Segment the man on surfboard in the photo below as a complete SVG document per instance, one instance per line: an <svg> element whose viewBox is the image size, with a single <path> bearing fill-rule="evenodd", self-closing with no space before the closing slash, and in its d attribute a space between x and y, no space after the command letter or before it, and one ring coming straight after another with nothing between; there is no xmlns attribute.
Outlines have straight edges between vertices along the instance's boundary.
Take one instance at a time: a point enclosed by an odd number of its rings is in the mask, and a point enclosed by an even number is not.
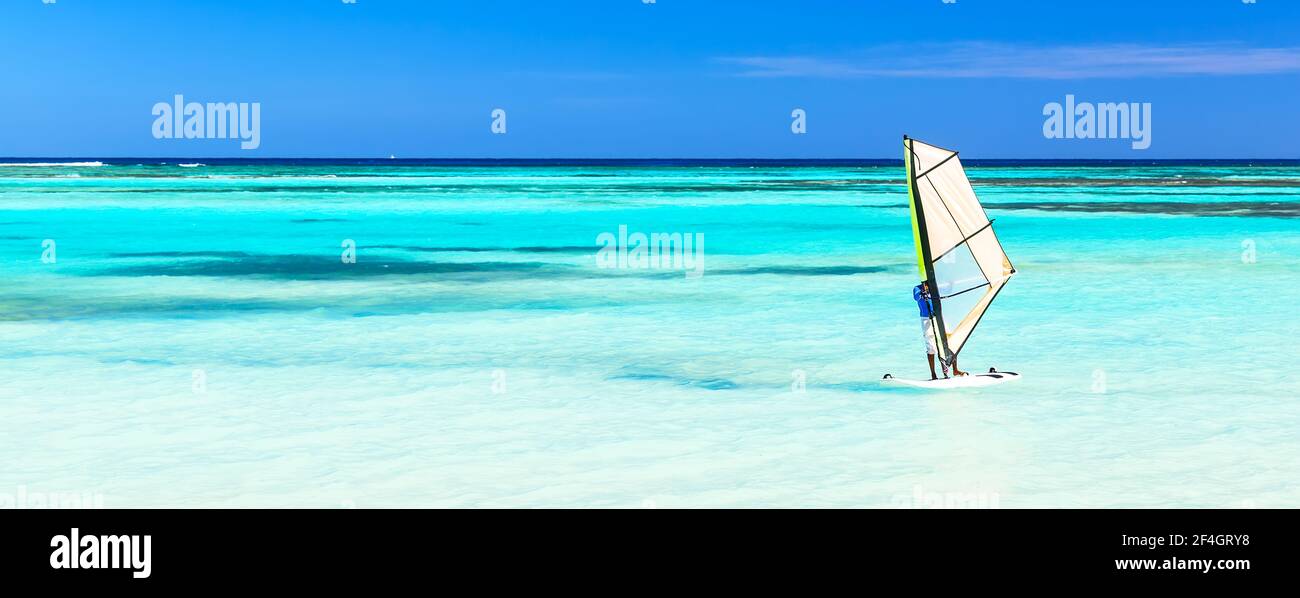
<svg viewBox="0 0 1300 598"><path fill-rule="evenodd" d="M923 281L913 289L913 298L917 302L922 320L922 332L925 343L932 381L937 379L934 365L936 349L936 336L934 332L934 320L931 302L930 290L927 281ZM955 355L952 362L953 374L957 376L964 376L968 374L958 369ZM946 363L941 363L945 378L948 378L948 367Z"/></svg>

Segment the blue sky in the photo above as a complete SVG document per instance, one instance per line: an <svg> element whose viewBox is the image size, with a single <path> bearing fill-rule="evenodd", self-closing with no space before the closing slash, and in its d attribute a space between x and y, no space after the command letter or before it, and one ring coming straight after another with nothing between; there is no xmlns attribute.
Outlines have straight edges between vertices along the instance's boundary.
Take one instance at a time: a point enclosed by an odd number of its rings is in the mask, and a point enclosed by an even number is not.
<svg viewBox="0 0 1300 598"><path fill-rule="evenodd" d="M899 153L903 132L978 158L1300 158L1300 3L1293 0L1234 0L1053 2L1032 0L803 0L792 2L753 0L481 0L356 0L192 0L3 0L0 4L0 156L475 157L604 157L895 158ZM236 141L153 139L151 107L179 93L196 102L261 102L261 147L243 152ZM1063 101L1067 93L1083 101L1152 103L1152 145L1135 151L1127 140L1045 139L1043 105ZM491 134L492 109L507 110L507 135ZM792 109L807 111L807 134L790 133Z"/></svg>

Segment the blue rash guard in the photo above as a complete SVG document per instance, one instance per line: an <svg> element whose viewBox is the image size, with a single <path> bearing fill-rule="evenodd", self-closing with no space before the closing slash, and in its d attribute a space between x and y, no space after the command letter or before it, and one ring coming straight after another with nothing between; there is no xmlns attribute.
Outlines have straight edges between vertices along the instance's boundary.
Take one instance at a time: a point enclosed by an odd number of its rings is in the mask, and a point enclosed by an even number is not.
<svg viewBox="0 0 1300 598"><path fill-rule="evenodd" d="M925 318L930 318L932 315L931 307L928 294L923 292L922 285L917 285L913 291L913 297L919 306L920 317Z"/></svg>

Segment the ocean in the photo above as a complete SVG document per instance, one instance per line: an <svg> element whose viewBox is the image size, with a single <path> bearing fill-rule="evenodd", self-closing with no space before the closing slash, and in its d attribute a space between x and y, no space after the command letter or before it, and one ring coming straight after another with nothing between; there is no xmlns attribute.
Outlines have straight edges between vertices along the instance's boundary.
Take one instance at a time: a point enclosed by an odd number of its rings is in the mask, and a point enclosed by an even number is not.
<svg viewBox="0 0 1300 598"><path fill-rule="evenodd" d="M0 165L0 432L0 504L88 500L106 507L284 506L309 507L470 506L721 507L1300 507L1300 373L1290 357L1300 273L1300 162L969 162L966 169L1017 271L960 355L962 369L1019 371L1023 380L990 388L935 392L881 386L881 375L928 376L912 287L918 282L901 161L752 162L9 160ZM621 230L704 240L701 270L600 267L597 239Z"/></svg>

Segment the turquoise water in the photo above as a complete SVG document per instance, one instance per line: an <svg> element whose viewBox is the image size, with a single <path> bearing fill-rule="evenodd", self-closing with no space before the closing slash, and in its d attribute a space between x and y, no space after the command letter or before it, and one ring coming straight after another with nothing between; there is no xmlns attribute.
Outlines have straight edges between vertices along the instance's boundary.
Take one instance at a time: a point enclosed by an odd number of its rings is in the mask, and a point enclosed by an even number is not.
<svg viewBox="0 0 1300 598"><path fill-rule="evenodd" d="M1090 506L1300 507L1299 376L1290 355L1300 277L1300 166L1028 166L968 169L1018 271L962 353L962 368L1019 370L1024 380L992 388L938 393L880 387L882 373L918 377L928 373L911 289L917 277L900 167L370 166L287 165L109 166L0 166L0 250L7 281L0 289L0 494L93 493L108 507L165 506ZM706 241L703 277L672 270L598 269L596 237L622 225L634 232L702 233ZM356 243L355 264L342 260L346 240Z"/></svg>

